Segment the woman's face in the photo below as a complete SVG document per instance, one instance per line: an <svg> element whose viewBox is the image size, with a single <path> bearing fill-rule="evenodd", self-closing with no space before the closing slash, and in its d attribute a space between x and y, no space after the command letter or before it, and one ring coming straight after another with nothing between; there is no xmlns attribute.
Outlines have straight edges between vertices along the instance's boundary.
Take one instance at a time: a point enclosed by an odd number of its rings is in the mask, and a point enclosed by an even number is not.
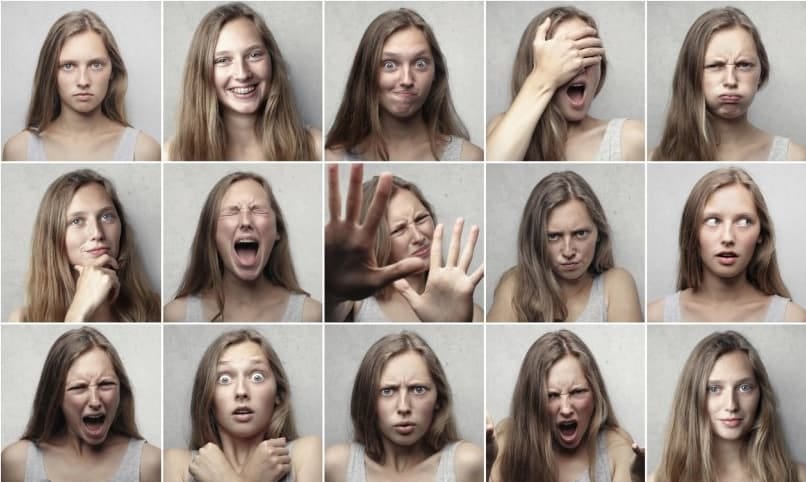
<svg viewBox="0 0 806 482"><path fill-rule="evenodd" d="M94 111L103 101L107 94L112 73L112 64L102 37L97 33L90 30L70 36L66 40L59 55L57 79L58 91L62 107L69 109L81 114L86 114Z"/></svg>
<svg viewBox="0 0 806 482"><path fill-rule="evenodd" d="M277 386L275 377L267 359L260 345L254 342L248 341L231 346L224 351L219 359L216 369L216 385L214 395L214 407L215 419L220 431L239 438L250 438L265 433L269 425L277 400Z"/></svg>
<svg viewBox="0 0 806 482"><path fill-rule="evenodd" d="M579 122L586 117L598 88L601 78L601 63L583 69L567 83L559 88L555 93L553 101L568 122ZM562 21L554 30L553 38L564 35L572 34L589 26L586 22L578 17L574 17Z"/></svg>
<svg viewBox="0 0 806 482"><path fill-rule="evenodd" d="M387 209L387 217L391 243L390 262L393 263L411 256L416 256L426 260L430 260L431 244L435 227L433 218L425 207L413 193L406 189L400 189L391 197Z"/></svg>
<svg viewBox="0 0 806 482"><path fill-rule="evenodd" d="M732 119L745 115L751 104L759 86L761 71L756 45L750 33L742 27L732 27L714 32L707 45L705 53L705 61L702 85L707 107L711 113L725 119Z"/></svg>
<svg viewBox="0 0 806 482"><path fill-rule="evenodd" d="M389 36L383 46L381 63L378 67L378 80L380 105L387 114L400 119L407 119L419 113L429 94L435 74L434 61L429 43L421 30L415 27L409 27L400 30Z"/></svg>
<svg viewBox="0 0 806 482"><path fill-rule="evenodd" d="M76 191L68 207L67 212L65 239L66 250L70 264L74 266L108 266L109 258L117 259L119 254L119 245L122 228L120 219L113 202L104 187L100 184L93 182L83 186Z"/></svg>
<svg viewBox="0 0 806 482"><path fill-rule="evenodd" d="M436 407L438 394L426 362L419 353L409 351L390 358L386 363L381 373L377 398L377 408L379 428L384 438L398 446L411 446L420 441L430 428Z"/></svg>
<svg viewBox="0 0 806 482"><path fill-rule="evenodd" d="M120 401L120 383L112 362L106 351L96 347L79 356L70 367L66 376L64 397L62 403L62 411L64 415L68 432L89 445L99 445L106 440L109 430L116 416Z"/></svg>
<svg viewBox="0 0 806 482"><path fill-rule="evenodd" d="M256 26L250 19L242 17L230 21L224 25L220 33L215 49L213 70L214 74L213 79L218 99L223 110L231 113L246 114L255 114L266 99L272 79L272 65L270 55Z"/></svg>
<svg viewBox="0 0 806 482"><path fill-rule="evenodd" d="M741 184L733 184L719 189L710 196L705 204L702 216L703 221L699 228L700 256L705 270L720 278L733 279L745 275L746 269L753 257L757 245L760 239L761 228L759 218L751 192Z"/></svg>
<svg viewBox="0 0 806 482"><path fill-rule="evenodd" d="M569 281L577 280L586 273L595 255L598 236L598 231L584 203L577 199L572 199L553 208L548 217L546 228L546 243L552 270L557 277Z"/></svg>
<svg viewBox="0 0 806 482"><path fill-rule="evenodd" d="M271 255L275 243L278 239L276 216L271 206L268 194L258 182L251 179L245 179L236 182L229 187L221 201L216 230L216 244L219 256L223 263L225 271L244 281L254 281L261 275Z"/></svg>
<svg viewBox="0 0 806 482"><path fill-rule="evenodd" d="M549 370L546 382L548 405L548 415L552 422L552 432L554 440L561 448L573 450L577 448L585 436L590 424L594 408L593 393L587 380L581 364L577 358L570 355L566 355L554 364Z"/></svg>
<svg viewBox="0 0 806 482"><path fill-rule="evenodd" d="M718 438L731 441L740 439L746 435L755 422L760 400L760 392L755 375L747 355L741 351L733 351L718 358L708 378L707 393L707 407L712 433Z"/></svg>

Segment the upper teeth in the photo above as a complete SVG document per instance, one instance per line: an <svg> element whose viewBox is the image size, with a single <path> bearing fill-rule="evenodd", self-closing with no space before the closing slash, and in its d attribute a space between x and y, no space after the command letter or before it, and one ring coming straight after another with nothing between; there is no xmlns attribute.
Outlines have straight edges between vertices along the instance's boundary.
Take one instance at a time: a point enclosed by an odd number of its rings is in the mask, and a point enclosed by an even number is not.
<svg viewBox="0 0 806 482"><path fill-rule="evenodd" d="M252 86L248 87L238 87L230 89L235 93L238 94L246 94L250 93L255 90L256 86Z"/></svg>

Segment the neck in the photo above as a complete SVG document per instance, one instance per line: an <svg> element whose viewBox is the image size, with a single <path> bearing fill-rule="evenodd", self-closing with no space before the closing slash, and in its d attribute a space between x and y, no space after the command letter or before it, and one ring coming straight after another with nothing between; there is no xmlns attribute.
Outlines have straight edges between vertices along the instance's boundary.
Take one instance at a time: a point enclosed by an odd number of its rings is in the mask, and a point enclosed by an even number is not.
<svg viewBox="0 0 806 482"><path fill-rule="evenodd" d="M589 115L586 115L581 121L575 122L567 122L567 131L568 137L572 137L579 134L586 132L595 127L599 124L600 120Z"/></svg>
<svg viewBox="0 0 806 482"><path fill-rule="evenodd" d="M743 446L745 442L743 439L735 440L726 440L714 437L712 440L712 453L714 462L714 466L718 474L729 474L737 472L737 468L741 468L745 467L745 463L743 455Z"/></svg>
<svg viewBox="0 0 806 482"><path fill-rule="evenodd" d="M427 272L416 274L406 277L406 279L410 285L418 294L422 294L424 292L427 278Z"/></svg>
<svg viewBox="0 0 806 482"><path fill-rule="evenodd" d="M382 466L391 468L400 473L409 471L427 459L429 455L425 450L421 443L417 443L410 446L400 446L385 439L383 440L384 448L384 456L382 462Z"/></svg>
<svg viewBox="0 0 806 482"><path fill-rule="evenodd" d="M746 113L741 116L733 119L725 119L714 115L710 116L712 126L717 137L719 145L730 144L737 144L747 140L751 134L755 132L756 129L748 120Z"/></svg>
<svg viewBox="0 0 806 482"><path fill-rule="evenodd" d="M413 141L420 141L428 138L428 134L426 126L421 114L419 113L409 118L401 119L382 112L381 118L382 132L382 136L385 141L390 144L394 144L405 143Z"/></svg>
<svg viewBox="0 0 806 482"><path fill-rule="evenodd" d="M259 145L261 140L258 137L255 128L258 117L254 114L241 114L228 111L223 112L223 118L227 142L227 149L234 149L244 150L250 146Z"/></svg>
<svg viewBox="0 0 806 482"><path fill-rule="evenodd" d="M87 321L95 322L99 322L118 321L114 315L111 305L107 301L97 308L95 312L91 315Z"/></svg>
<svg viewBox="0 0 806 482"><path fill-rule="evenodd" d="M224 432L221 432L221 449L226 459L235 471L240 474L247 462L258 446L264 440L263 433L250 438L239 438L233 437Z"/></svg>
<svg viewBox="0 0 806 482"><path fill-rule="evenodd" d="M51 127L55 127L59 130L66 131L74 134L87 135L92 136L98 131L107 127L111 120L104 115L99 107L88 113L79 113L69 108L62 104L61 111L58 117L52 122Z"/></svg>
<svg viewBox="0 0 806 482"><path fill-rule="evenodd" d="M225 271L222 278L222 284L225 298L229 304L254 304L257 299L262 299L267 292L275 288L274 284L268 280L262 275L253 281L243 280L238 278L228 271Z"/></svg>
<svg viewBox="0 0 806 482"><path fill-rule="evenodd" d="M724 278L717 276L706 270L703 274L703 281L698 290L696 290L697 295L706 300L716 303L734 303L737 299L741 299L757 291L748 281L745 272L733 278Z"/></svg>
<svg viewBox="0 0 806 482"><path fill-rule="evenodd" d="M593 278L589 272L586 272L576 280L568 280L560 277L556 277L561 290L561 294L566 302L571 299L579 295L589 289L592 284Z"/></svg>
<svg viewBox="0 0 806 482"><path fill-rule="evenodd" d="M72 452L79 457L84 455L95 454L102 452L107 443L113 436L110 432L105 441L97 445L88 444L82 439L74 433L68 430L60 437L58 437L53 440L53 444L56 445L61 446Z"/></svg>

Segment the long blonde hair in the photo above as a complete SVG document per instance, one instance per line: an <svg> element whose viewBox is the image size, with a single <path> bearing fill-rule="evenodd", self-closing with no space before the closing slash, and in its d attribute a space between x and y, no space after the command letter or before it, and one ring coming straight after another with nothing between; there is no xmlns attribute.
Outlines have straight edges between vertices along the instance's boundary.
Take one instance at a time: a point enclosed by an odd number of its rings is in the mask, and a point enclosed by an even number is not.
<svg viewBox="0 0 806 482"><path fill-rule="evenodd" d="M120 284L120 290L117 298L111 307L113 315L120 321L132 322L159 321L161 315L159 294L152 291L134 243L135 235L132 227L128 224L126 215L112 183L95 171L85 169L70 172L59 177L49 186L39 205L32 238L32 250L27 284L25 304L21 317L21 321L42 322L63 321L75 294L77 277L68 259L66 244L67 210L76 192L83 186L94 183L103 187L113 203L121 224L117 274Z"/></svg>
<svg viewBox="0 0 806 482"><path fill-rule="evenodd" d="M712 124L713 114L708 111L702 87L705 62L705 53L709 42L714 33L727 28L738 27L744 28L752 37L758 54L761 71L758 88L762 88L768 79L770 70L769 60L757 28L743 11L734 7L722 7L709 10L700 16L690 28L681 47L674 73L671 100L662 137L659 145L655 150L651 160L686 161L704 161L715 160L717 156L716 149L719 140Z"/></svg>
<svg viewBox="0 0 806 482"><path fill-rule="evenodd" d="M551 25L547 33L547 39L552 38L557 27L562 21L578 18L597 30L597 24L591 15L579 9L569 6L546 9L531 20L523 32L513 65L511 87L513 101L521 89L524 83L535 67L534 49L533 45L537 29L547 18L551 18ZM558 161L565 160L565 145L567 138L568 122L558 107L552 102L547 107L537 124L531 138L523 160L528 161ZM594 95L598 94L605 82L607 69L607 61L603 53L601 63L601 77Z"/></svg>
<svg viewBox="0 0 806 482"><path fill-rule="evenodd" d="M703 280L703 261L700 254L699 232L703 221L705 205L710 197L719 189L733 185L741 185L749 191L753 198L754 204L759 217L760 231L759 242L756 246L751 260L747 267L746 276L751 285L767 295L775 294L787 298L791 296L782 279L777 262L774 228L765 200L758 186L749 174L742 169L734 167L716 169L706 174L695 184L686 202L681 219L679 233L679 243L680 258L678 271L677 290L684 290L690 288L696 291L701 287Z"/></svg>
<svg viewBox="0 0 806 482"><path fill-rule="evenodd" d="M656 482L687 482L696 480L709 481L717 480L716 469L713 462L712 445L713 434L707 414L707 395L708 379L717 360L723 355L737 351L746 354L761 392L758 409L753 424L744 440L742 460L749 466L751 479L746 482L798 482L797 466L789 455L777 411L777 402L764 365L757 351L747 339L736 331L714 332L699 342L691 352L679 377L670 416L662 458L656 474Z"/></svg>
<svg viewBox="0 0 806 482"><path fill-rule="evenodd" d="M216 243L216 234L221 203L228 189L237 182L244 180L251 180L260 184L267 194L271 208L275 215L276 229L278 238L273 245L270 257L261 275L273 283L295 293L305 293L299 285L291 257L289 235L285 219L272 190L265 178L253 172L233 172L220 179L210 191L200 214L191 249L190 259L174 299L190 295L196 295L206 290L212 290L216 297L218 312L211 321L221 320L225 304L223 284L223 265Z"/></svg>
<svg viewBox="0 0 806 482"><path fill-rule="evenodd" d="M176 135L170 149L170 158L174 160L191 161L225 160L228 141L219 102L213 82L214 54L221 30L228 22L240 18L246 18L253 22L268 52L271 62L272 77L266 101L259 110L255 125L255 132L260 140L266 160L312 160L318 158L312 136L305 128L297 111L290 82L287 65L271 32L260 14L244 3L236 2L218 6L205 15L195 31L188 53L184 71Z"/></svg>
<svg viewBox="0 0 806 482"><path fill-rule="evenodd" d="M102 39L110 59L112 71L106 96L101 103L101 111L107 118L124 126L129 126L126 119L124 101L127 85L127 71L113 35L107 26L95 12L86 9L67 13L58 19L50 29L41 48L35 74L31 97L26 120L26 130L42 133L61 114L61 102L58 91L57 74L60 54L65 42L72 36L89 31L97 33Z"/></svg>
<svg viewBox="0 0 806 482"><path fill-rule="evenodd" d="M584 447L588 455L590 479L595 482L595 455L599 434L607 430L615 430L627 437L620 429L607 393L604 382L593 354L584 342L575 334L566 329L543 334L529 349L523 360L513 393L509 419L506 430L508 434L503 451L499 456L501 480L508 482L549 482L558 480L558 470L554 455L553 424L548 413L548 389L546 384L550 369L565 356L572 356L578 360L592 391L594 408L588 429L580 443L580 448Z"/></svg>
<svg viewBox="0 0 806 482"><path fill-rule="evenodd" d="M379 99L378 68L381 63L384 43L393 33L412 27L420 30L428 43L434 60L435 73L429 94L422 107L421 114L428 130L431 152L436 160L441 152L440 144L445 136L454 135L468 140L469 136L454 107L449 88L447 63L431 27L417 12L404 8L383 12L371 22L364 33L355 55L341 103L332 126L327 135L326 148L342 148L349 152L362 143L366 144L368 153L377 153L380 160L389 160L386 143L382 137L381 107Z"/></svg>
<svg viewBox="0 0 806 482"><path fill-rule="evenodd" d="M578 174L572 171L564 171L550 174L542 179L533 189L524 208L518 235L518 263L514 270L516 285L512 305L519 321L564 321L568 315L568 310L563 299L559 285L551 268L551 261L547 246L548 239L547 226L551 210L573 199L583 202L598 231L598 236L594 257L587 271L592 275L600 274L614 266L610 229L604 210L590 185Z"/></svg>

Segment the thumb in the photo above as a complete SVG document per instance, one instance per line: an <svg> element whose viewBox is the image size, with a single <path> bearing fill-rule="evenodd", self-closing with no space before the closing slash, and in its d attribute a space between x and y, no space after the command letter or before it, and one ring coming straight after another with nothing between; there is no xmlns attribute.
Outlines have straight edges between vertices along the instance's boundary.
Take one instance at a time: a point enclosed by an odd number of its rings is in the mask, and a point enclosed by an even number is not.
<svg viewBox="0 0 806 482"><path fill-rule="evenodd" d="M413 306L417 302L419 295L411 286L406 279L399 279L394 282L394 286L406 300L409 304Z"/></svg>
<svg viewBox="0 0 806 482"><path fill-rule="evenodd" d="M548 31L551 26L551 17L547 17L539 26L536 32L535 40L538 42L543 42L546 40Z"/></svg>

